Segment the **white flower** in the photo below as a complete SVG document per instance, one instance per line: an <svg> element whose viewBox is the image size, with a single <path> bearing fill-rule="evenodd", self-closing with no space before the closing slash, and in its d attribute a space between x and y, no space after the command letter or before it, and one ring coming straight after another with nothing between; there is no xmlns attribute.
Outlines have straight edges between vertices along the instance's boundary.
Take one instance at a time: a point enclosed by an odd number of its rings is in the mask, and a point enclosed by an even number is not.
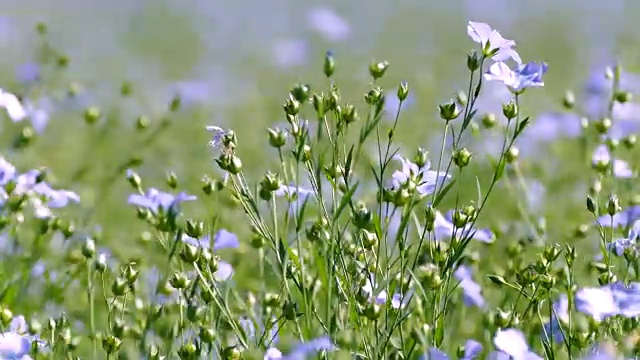
<svg viewBox="0 0 640 360"><path fill-rule="evenodd" d="M0 89L0 107L4 108L7 112L12 121L17 122L24 120L27 116L27 112L20 101L17 96L13 94Z"/></svg>

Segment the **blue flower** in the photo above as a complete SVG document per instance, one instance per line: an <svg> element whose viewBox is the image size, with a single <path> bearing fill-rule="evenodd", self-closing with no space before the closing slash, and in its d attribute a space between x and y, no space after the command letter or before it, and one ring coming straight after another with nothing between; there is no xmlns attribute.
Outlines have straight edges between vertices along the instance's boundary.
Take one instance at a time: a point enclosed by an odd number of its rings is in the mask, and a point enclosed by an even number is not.
<svg viewBox="0 0 640 360"><path fill-rule="evenodd" d="M485 300L482 294L482 289L480 285L473 280L471 270L467 267L462 265L458 267L454 273L455 278L460 281L459 285L463 291L463 300L466 306L476 306L480 308L485 308L486 304Z"/></svg>
<svg viewBox="0 0 640 360"><path fill-rule="evenodd" d="M217 147L221 142L224 137L227 133L225 130L217 126L206 126L205 129L213 134L212 138L209 143L209 146L213 148Z"/></svg>
<svg viewBox="0 0 640 360"><path fill-rule="evenodd" d="M461 360L471 360L477 358L482 354L483 348L481 344L477 341L470 339L471 340L467 340L464 346L464 354Z"/></svg>
<svg viewBox="0 0 640 360"><path fill-rule="evenodd" d="M401 156L397 155L393 158L402 162L402 169L395 171L392 175L392 189L398 189L411 180L416 181L417 187L417 192L422 195L427 195L432 194L435 190L437 185L439 185L451 178L451 175L441 172L429 170L431 165L429 161L421 168L416 164Z"/></svg>
<svg viewBox="0 0 640 360"><path fill-rule="evenodd" d="M264 360L305 360L311 355L322 351L329 352L335 351L337 348L328 336L324 336L309 341L301 343L294 347L288 355L283 355L281 351L274 347L268 349L264 356Z"/></svg>
<svg viewBox="0 0 640 360"><path fill-rule="evenodd" d="M324 336L309 341L298 344L286 358L286 359L291 360L298 359L302 360L307 358L307 355L314 354L319 352L324 351L328 352L335 351L337 348L328 336Z"/></svg>
<svg viewBox="0 0 640 360"><path fill-rule="evenodd" d="M640 283L632 283L628 285L621 283L612 284L597 288L584 288L576 292L575 301L575 308L579 311L589 315L599 322L607 318L618 315L625 317L635 317L640 315Z"/></svg>
<svg viewBox="0 0 640 360"><path fill-rule="evenodd" d="M12 164L2 157L0 157L0 186L4 186L6 185L12 180L16 177L17 173L15 168Z"/></svg>
<svg viewBox="0 0 640 360"><path fill-rule="evenodd" d="M515 41L506 39L497 31L493 29L488 25L484 23L469 21L467 27L467 32L473 41L481 45L483 53L488 56L492 56L493 61L505 61L511 58L518 64L522 63L521 59L515 48Z"/></svg>
<svg viewBox="0 0 640 360"><path fill-rule="evenodd" d="M399 106L402 114L408 107L413 106L415 102L415 98L413 94L409 93L408 97L401 104L395 93L390 92L385 95L384 110L386 118L392 121L395 120L398 110Z"/></svg>
<svg viewBox="0 0 640 360"><path fill-rule="evenodd" d="M304 201L309 196L314 194L313 190L305 188L301 186L287 185L282 185L279 189L274 192L274 195L278 197L287 197L290 199L299 199Z"/></svg>
<svg viewBox="0 0 640 360"><path fill-rule="evenodd" d="M465 236L470 236L471 239L487 243L492 243L495 239L495 235L488 229L481 229L471 228L471 223L462 228L458 228L452 223L453 211L449 211L445 217L440 212L436 212L436 216L434 224L434 231L436 240L442 240L446 238L450 238L452 235L458 238Z"/></svg>
<svg viewBox="0 0 640 360"><path fill-rule="evenodd" d="M197 197L193 195L189 195L184 192L174 195L170 193L160 191L154 188L150 188L145 195L135 194L129 195L128 202L129 204L148 209L157 214L161 211L168 212L177 208L180 203L187 201L193 201L197 199Z"/></svg>
<svg viewBox="0 0 640 360"><path fill-rule="evenodd" d="M200 239L197 239L184 235L182 240L191 245L216 251L227 248L239 248L239 240L235 234L230 232L225 229L221 229L216 233L212 245L210 236L206 235ZM218 262L218 268L214 274L217 280L221 281L228 280L233 274L233 269L232 265L224 261L220 260Z"/></svg>
<svg viewBox="0 0 640 360"><path fill-rule="evenodd" d="M635 205L627 208L620 212L619 212L612 216L608 215L609 214L598 217L597 222L600 226L607 227L621 227L625 228L629 226L635 222L635 221L640 220L640 205Z"/></svg>
<svg viewBox="0 0 640 360"><path fill-rule="evenodd" d="M287 39L285 40L281 40L276 43L273 48L273 62L277 67L285 69L302 65L308 62L310 46L306 40L300 39Z"/></svg>
<svg viewBox="0 0 640 360"><path fill-rule="evenodd" d="M568 308L569 306L567 295L562 295L559 300L553 303L553 310L550 321L544 324L543 330L541 335L545 342L549 342L549 339L557 343L562 343L564 339L563 330L562 328L563 324L568 324L569 318Z"/></svg>
<svg viewBox="0 0 640 360"><path fill-rule="evenodd" d="M547 71L548 67L546 63L530 62L527 64L518 65L515 70L510 69L504 62L497 62L490 67L488 73L484 74L485 80L490 81L496 80L504 83L511 92L515 93L519 93L530 87L543 87L544 83L542 79L543 74Z"/></svg>
<svg viewBox="0 0 640 360"><path fill-rule="evenodd" d="M637 241L640 237L640 220L634 222L633 227L629 230L627 238L620 238L613 241L607 245L608 250L613 252L617 256L623 256L625 249L629 248L637 252Z"/></svg>
<svg viewBox="0 0 640 360"><path fill-rule="evenodd" d="M351 31L349 23L330 8L321 7L312 9L307 14L307 20L311 29L316 31L324 37L327 41L335 42L343 40L347 38Z"/></svg>
<svg viewBox="0 0 640 360"><path fill-rule="evenodd" d="M34 343L40 347L45 346L45 343L36 336L28 334L28 330L25 318L21 315L20 315L13 318L7 332L0 334L0 359L7 360L29 360L32 358L28 355L31 351Z"/></svg>
<svg viewBox="0 0 640 360"><path fill-rule="evenodd" d="M1 334L0 335L0 359L13 360L24 360L31 359L28 354L31 351L32 343L31 339L27 336L21 335L15 332L6 332Z"/></svg>
<svg viewBox="0 0 640 360"><path fill-rule="evenodd" d="M449 357L443 352L436 348L430 348L426 353L421 356L420 356L419 360L449 360Z"/></svg>
<svg viewBox="0 0 640 360"><path fill-rule="evenodd" d="M594 151L592 158L592 166L596 168L608 168L611 164L614 176L618 178L633 178L633 173L628 163L622 160L612 158L606 145L600 144Z"/></svg>
<svg viewBox="0 0 640 360"><path fill-rule="evenodd" d="M389 300L387 292L383 289L378 289L376 292L376 287L374 275L370 274L361 290L368 295L371 302L381 305L387 304L388 301L392 308L397 310L406 307L410 301L413 295L413 291L409 290L406 294L398 293L393 294Z"/></svg>
<svg viewBox="0 0 640 360"><path fill-rule="evenodd" d="M494 344L496 348L500 352L509 356L513 359L522 360L534 360L543 359L542 357L530 351L529 347L522 332L516 329L510 328L512 329L498 330L494 338ZM494 353L489 357L496 358L502 358L504 355Z"/></svg>

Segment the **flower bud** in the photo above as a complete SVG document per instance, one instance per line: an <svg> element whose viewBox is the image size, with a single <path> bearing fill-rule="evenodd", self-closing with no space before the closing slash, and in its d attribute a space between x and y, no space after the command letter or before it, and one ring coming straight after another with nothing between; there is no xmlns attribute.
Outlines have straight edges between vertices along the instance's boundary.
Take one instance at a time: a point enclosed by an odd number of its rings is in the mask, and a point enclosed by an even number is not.
<svg viewBox="0 0 640 360"><path fill-rule="evenodd" d="M475 50L473 50L468 53L467 58L467 67L469 71L473 72L477 71L480 67L480 63L481 61L479 53Z"/></svg>
<svg viewBox="0 0 640 360"><path fill-rule="evenodd" d="M494 319L495 324L497 327L504 328L508 326L511 320L512 315L510 312L499 309L498 309L495 314Z"/></svg>
<svg viewBox="0 0 640 360"><path fill-rule="evenodd" d="M123 278L119 277L114 280L114 281L111 288L113 295L117 297L118 296L123 296L126 292L128 286L128 282Z"/></svg>
<svg viewBox="0 0 640 360"><path fill-rule="evenodd" d="M147 129L150 125L151 123L151 119L150 121L149 117L142 115L143 116L139 116L136 121L136 129L139 130L143 130Z"/></svg>
<svg viewBox="0 0 640 360"><path fill-rule="evenodd" d="M283 106L284 109L286 114L289 115L294 116L298 114L300 109L300 103L290 95L288 99L285 102Z"/></svg>
<svg viewBox="0 0 640 360"><path fill-rule="evenodd" d="M234 346L232 347L227 347L223 349L222 354L222 359L225 360L240 360L243 358L242 351L236 347Z"/></svg>
<svg viewBox="0 0 640 360"><path fill-rule="evenodd" d="M518 110L519 110L516 104L512 101L508 103L503 104L502 109L503 107L503 114L506 118L510 120L516 118L518 114Z"/></svg>
<svg viewBox="0 0 640 360"><path fill-rule="evenodd" d="M323 71L326 77L329 78L334 74L335 70L335 60L332 52L328 51L327 51L325 55L323 69Z"/></svg>
<svg viewBox="0 0 640 360"><path fill-rule="evenodd" d="M106 254L104 253L99 253L97 258L95 259L94 266L95 270L100 273L103 273L106 269L108 265L108 259Z"/></svg>
<svg viewBox="0 0 640 360"><path fill-rule="evenodd" d="M4 327L8 326L11 322L13 318L13 314L11 310L5 307L2 307L0 311L0 322L3 326Z"/></svg>
<svg viewBox="0 0 640 360"><path fill-rule="evenodd" d="M86 259L92 259L95 254L96 249L94 240L90 238L86 238L84 242L81 250L83 255Z"/></svg>
<svg viewBox="0 0 640 360"><path fill-rule="evenodd" d="M637 141L637 139L636 135L631 134L627 136L626 136L622 139L623 145L629 150L633 149L634 148Z"/></svg>
<svg viewBox="0 0 640 360"><path fill-rule="evenodd" d="M587 209L590 213L595 214L596 210L596 206L594 201L592 197L588 195L586 199Z"/></svg>
<svg viewBox="0 0 640 360"><path fill-rule="evenodd" d="M99 119L101 115L101 111L99 108L95 107L90 107L84 110L84 118L86 123L90 125L96 123Z"/></svg>
<svg viewBox="0 0 640 360"><path fill-rule="evenodd" d="M305 102L309 99L311 90L310 86L305 84L297 84L291 89L290 93L292 97L300 103L304 103Z"/></svg>
<svg viewBox="0 0 640 360"><path fill-rule="evenodd" d="M462 168L468 165L472 157L472 155L470 151L465 148L463 148L454 152L453 156L454 162L458 167Z"/></svg>
<svg viewBox="0 0 640 360"><path fill-rule="evenodd" d="M561 249L559 244L547 244L543 252L543 256L548 262L552 262L556 260L559 256L561 252Z"/></svg>
<svg viewBox="0 0 640 360"><path fill-rule="evenodd" d="M564 96L562 102L563 107L567 110L572 110L575 104L575 96L573 92L571 91L567 91Z"/></svg>
<svg viewBox="0 0 640 360"><path fill-rule="evenodd" d="M366 101L368 105L375 106L379 105L381 101L383 101L384 98L382 90L378 87L376 87L371 90L365 95L365 101Z"/></svg>
<svg viewBox="0 0 640 360"><path fill-rule="evenodd" d="M460 110L457 104L453 100L448 103L446 103L438 105L438 108L440 115L441 118L446 121L451 121L457 118L460 114Z"/></svg>
<svg viewBox="0 0 640 360"><path fill-rule="evenodd" d="M193 238L198 239L204 234L204 222L202 221L195 220L189 219L186 223L185 232L188 236Z"/></svg>
<svg viewBox="0 0 640 360"><path fill-rule="evenodd" d="M133 92L133 84L129 81L125 81L121 84L120 89L120 93L123 97L127 97L131 95Z"/></svg>
<svg viewBox="0 0 640 360"><path fill-rule="evenodd" d="M468 100L466 95L463 91L459 91L456 95L456 99L458 103L460 106L464 106L466 105Z"/></svg>
<svg viewBox="0 0 640 360"><path fill-rule="evenodd" d="M228 169L227 170L230 174L237 175L242 169L242 164L241 160L237 156L233 155L232 154Z"/></svg>
<svg viewBox="0 0 640 360"><path fill-rule="evenodd" d="M626 103L632 100L633 96L633 94L629 92L625 91L617 91L614 95L614 100L622 104Z"/></svg>
<svg viewBox="0 0 640 360"><path fill-rule="evenodd" d="M516 161L519 155L519 150L517 147L513 146L510 148L509 148L506 154L506 159L508 163L512 163Z"/></svg>
<svg viewBox="0 0 640 360"><path fill-rule="evenodd" d="M344 120L346 124L350 124L356 121L358 118L357 110L353 104L347 103L344 107L341 112L342 119Z"/></svg>
<svg viewBox="0 0 640 360"><path fill-rule="evenodd" d="M168 186L172 189L176 189L178 185L177 175L172 171L168 171L166 175L166 182Z"/></svg>
<svg viewBox="0 0 640 360"><path fill-rule="evenodd" d="M374 302L369 304L365 308L363 312L363 315L368 319L373 321L379 318L381 314L381 309L380 305Z"/></svg>
<svg viewBox="0 0 640 360"><path fill-rule="evenodd" d="M194 359L198 357L198 347L194 344L192 340L187 340L178 350L178 355L181 360L185 360Z"/></svg>
<svg viewBox="0 0 640 360"><path fill-rule="evenodd" d="M122 341L117 337L113 335L108 335L102 339L102 346L105 352L110 355L116 353L119 349L122 343Z"/></svg>
<svg viewBox="0 0 640 360"><path fill-rule="evenodd" d="M199 337L204 343L209 345L213 343L214 342L216 337L213 329L204 327L201 327L199 331Z"/></svg>
<svg viewBox="0 0 640 360"><path fill-rule="evenodd" d="M169 104L169 111L173 113L173 112L177 112L181 107L182 100L181 99L180 95L176 94L171 100Z"/></svg>
<svg viewBox="0 0 640 360"><path fill-rule="evenodd" d="M421 168L425 167L428 161L428 153L425 149L421 148L418 148L417 152L413 160L415 160L413 162L419 167L417 168Z"/></svg>
<svg viewBox="0 0 640 360"><path fill-rule="evenodd" d="M184 244L180 253L180 258L186 263L192 264L193 263L197 262L199 255L198 247L194 246L190 244Z"/></svg>
<svg viewBox="0 0 640 360"><path fill-rule="evenodd" d="M368 209L364 203L360 203L356 205L356 206L352 216L352 220L355 226L361 229L366 229L370 228L373 220L373 216L372 212Z"/></svg>
<svg viewBox="0 0 640 360"><path fill-rule="evenodd" d="M408 82L406 81L401 81L398 87L397 93L397 97L399 101L405 101L407 98L409 93L409 89Z"/></svg>
<svg viewBox="0 0 640 360"><path fill-rule="evenodd" d="M607 202L607 213L611 216L615 215L616 213L621 211L621 208L619 199L615 194L611 194Z"/></svg>
<svg viewBox="0 0 640 360"><path fill-rule="evenodd" d="M369 67L369 72L375 81L376 80L382 77L385 73L389 65L389 61L385 61L381 62L372 62Z"/></svg>
<svg viewBox="0 0 640 360"><path fill-rule="evenodd" d="M595 127L598 133L601 134L606 134L611 126L612 126L612 122L611 119L607 118L603 118L595 123Z"/></svg>
<svg viewBox="0 0 640 360"><path fill-rule="evenodd" d="M181 289L185 289L190 285L190 281L186 276L186 275L179 273L174 273L172 277L170 278L169 283L172 287L179 290Z"/></svg>

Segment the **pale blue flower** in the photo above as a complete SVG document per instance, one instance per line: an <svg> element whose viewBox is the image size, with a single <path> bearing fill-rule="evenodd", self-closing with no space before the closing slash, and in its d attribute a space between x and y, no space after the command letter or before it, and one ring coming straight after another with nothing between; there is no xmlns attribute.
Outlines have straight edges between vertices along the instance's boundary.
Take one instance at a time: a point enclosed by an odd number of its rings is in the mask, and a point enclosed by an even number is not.
<svg viewBox="0 0 640 360"><path fill-rule="evenodd" d="M502 62L495 62L489 69L488 73L484 74L485 81L500 81L504 83L511 92L518 93L526 89L532 87L543 87L544 83L542 79L543 74L547 71L548 67L546 63L530 62L527 64L518 65L515 70L510 69L509 66Z"/></svg>
<svg viewBox="0 0 640 360"><path fill-rule="evenodd" d="M452 235L458 238L469 236L471 239L487 243L491 243L495 240L495 236L491 230L487 229L483 229L471 228L471 223L462 228L456 228L452 221L453 215L453 211L449 211L445 217L437 210L434 225L434 231L436 240L441 240L451 238Z"/></svg>
<svg viewBox="0 0 640 360"><path fill-rule="evenodd" d="M1 334L0 335L0 359L7 360L30 360L31 358L28 354L30 353L32 346L32 341L29 336L21 335L15 332L6 332Z"/></svg>
<svg viewBox="0 0 640 360"><path fill-rule="evenodd" d="M472 360L478 358L481 354L483 350L483 348L482 344L475 340L471 339L467 340L464 346L464 354L461 360Z"/></svg>
<svg viewBox="0 0 640 360"><path fill-rule="evenodd" d="M38 63L31 62L21 64L16 67L16 76L18 80L26 85L37 83L41 81L41 67Z"/></svg>
<svg viewBox="0 0 640 360"><path fill-rule="evenodd" d="M548 339L552 339L553 342L562 343L564 339L563 330L562 328L563 324L567 324L569 320L569 315L568 311L569 305L567 296L563 294L560 299L553 303L552 309L551 320L544 324L543 330L541 335L544 341L548 341Z"/></svg>
<svg viewBox="0 0 640 360"><path fill-rule="evenodd" d="M333 42L344 40L349 36L351 29L349 23L341 17L332 9L325 7L318 7L310 10L307 14L307 20L311 29L316 31L327 40Z"/></svg>
<svg viewBox="0 0 640 360"><path fill-rule="evenodd" d="M515 41L506 39L498 32L485 23L469 21L467 27L467 32L473 41L481 45L483 53L490 55L494 61L505 61L512 58L516 63L521 64L522 62L520 57L515 48Z"/></svg>
<svg viewBox="0 0 640 360"><path fill-rule="evenodd" d="M369 295L369 301L381 305L386 305L388 301L392 309L398 309L405 308L411 300L414 291L408 291L406 294L398 293L393 294L390 299L387 293L384 289L376 289L377 286L375 282L375 278L373 274L370 274L366 280L365 284L362 288L362 291Z"/></svg>
<svg viewBox="0 0 640 360"><path fill-rule="evenodd" d="M466 306L476 306L482 309L486 307L486 302L482 294L482 289L480 285L473 280L471 270L467 267L461 264L454 273L454 277L459 281L460 281L459 285L463 291L463 300Z"/></svg>
<svg viewBox="0 0 640 360"><path fill-rule="evenodd" d="M274 195L278 197L287 197L291 199L301 199L306 200L307 197L314 194L313 190L305 188L301 186L289 185L282 185L279 189L274 192Z"/></svg>
<svg viewBox="0 0 640 360"><path fill-rule="evenodd" d="M511 328L512 329L498 330L494 338L494 344L497 350L509 356L513 359L522 360L542 360L543 358L536 354L530 351L529 345L526 342L524 334L519 330Z"/></svg>
<svg viewBox="0 0 640 360"><path fill-rule="evenodd" d="M335 351L337 348L330 338L327 336L321 336L323 337L316 338L306 342L300 343L299 345L295 346L291 353L285 358L291 360L298 359L305 359L308 355L316 353L323 351L330 352Z"/></svg>
<svg viewBox="0 0 640 360"><path fill-rule="evenodd" d="M592 158L592 165L596 167L605 167L611 164L614 176L618 178L633 178L633 172L629 164L625 161L617 159L612 158L606 145L600 144L594 151Z"/></svg>
<svg viewBox="0 0 640 360"><path fill-rule="evenodd" d="M213 148L217 147L220 144L224 137L227 133L225 130L217 126L205 126L205 129L209 132L213 133L212 138L209 143L209 146Z"/></svg>
<svg viewBox="0 0 640 360"><path fill-rule="evenodd" d="M607 227L621 227L625 228L629 226L635 222L635 221L640 220L640 205L635 205L627 208L622 211L617 213L612 216L608 215L609 214L598 217L597 222L600 226Z"/></svg>
<svg viewBox="0 0 640 360"><path fill-rule="evenodd" d="M431 347L426 353L421 356L420 356L419 360L449 360L449 357L443 352L436 348Z"/></svg>
<svg viewBox="0 0 640 360"><path fill-rule="evenodd" d="M286 40L281 40L276 43L273 48L273 62L275 66L285 69L302 65L308 62L310 47L307 41L302 39L284 39Z"/></svg>
<svg viewBox="0 0 640 360"><path fill-rule="evenodd" d="M289 354L283 355L281 351L274 347L268 349L264 356L264 360L304 360L309 358L309 356L322 352L331 352L337 350L337 348L328 336L324 336L309 341L301 343L294 347Z"/></svg>
<svg viewBox="0 0 640 360"><path fill-rule="evenodd" d="M46 344L36 336L28 334L28 329L26 321L22 315L18 315L12 319L8 331L4 333L0 334L0 359L5 360L28 360L33 359L29 356L34 344L40 347L44 347Z"/></svg>
<svg viewBox="0 0 640 360"><path fill-rule="evenodd" d="M15 168L12 164L2 157L0 157L0 186L5 186L7 183L15 178L17 174L17 172Z"/></svg>
<svg viewBox="0 0 640 360"><path fill-rule="evenodd" d="M606 245L608 249L618 256L623 256L625 249L630 248L637 252L637 241L640 237L640 220L635 221L626 238L619 238Z"/></svg>
<svg viewBox="0 0 640 360"><path fill-rule="evenodd" d="M150 188L145 195L135 194L129 195L128 202L129 204L148 209L157 214L161 211L168 212L176 209L180 203L188 201L193 201L197 199L197 197L193 195L189 195L184 192L174 195L170 193L160 191L154 188Z"/></svg>
<svg viewBox="0 0 640 360"><path fill-rule="evenodd" d="M384 109L385 116L387 120L394 121L398 111L398 107L400 107L401 113L402 115L406 109L414 105L415 101L415 96L410 92L408 96L401 104L396 94L392 92L388 92L385 96Z"/></svg>
<svg viewBox="0 0 640 360"><path fill-rule="evenodd" d="M628 285L621 283L616 283L596 288L583 288L576 293L575 304L577 310L591 316L596 320L600 321L613 316L619 315L625 317L635 317L640 315L640 283L632 283Z"/></svg>
<svg viewBox="0 0 640 360"><path fill-rule="evenodd" d="M416 164L405 158L399 155L395 155L394 158L402 163L402 169L395 171L392 175L392 188L397 189L401 187L409 181L416 181L417 188L417 192L422 195L428 195L433 193L438 185L439 186L446 181L451 178L451 175L436 171L430 170L431 163L428 162L421 168Z"/></svg>

